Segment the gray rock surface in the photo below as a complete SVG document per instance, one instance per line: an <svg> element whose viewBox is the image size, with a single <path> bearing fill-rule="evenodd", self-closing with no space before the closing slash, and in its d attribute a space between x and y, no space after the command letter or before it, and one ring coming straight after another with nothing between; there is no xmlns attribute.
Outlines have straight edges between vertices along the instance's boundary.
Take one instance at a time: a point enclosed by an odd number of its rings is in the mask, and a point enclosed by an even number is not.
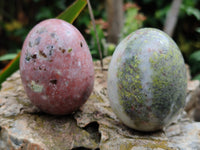
<svg viewBox="0 0 200 150"><path fill-rule="evenodd" d="M110 58L104 59L105 68L103 72L101 71L99 62L95 62L95 83L94 90L87 102L76 112L70 115L62 116L54 116L43 113L37 108L32 105L26 95L22 86L19 71L15 73L2 84L2 88L0 92L0 150L78 150L86 149L97 150L167 150L179 149L184 150L196 150L200 149L200 123L195 122L188 118L188 114L184 111L180 116L178 120L161 131L150 133L142 133L129 128L122 124L111 110L107 96L106 82L107 76L107 70ZM188 96L198 90L199 84L196 83L192 88L188 88ZM191 108L186 110L191 110L196 100L191 100L191 96L187 98L187 108L189 104L192 104Z"/></svg>

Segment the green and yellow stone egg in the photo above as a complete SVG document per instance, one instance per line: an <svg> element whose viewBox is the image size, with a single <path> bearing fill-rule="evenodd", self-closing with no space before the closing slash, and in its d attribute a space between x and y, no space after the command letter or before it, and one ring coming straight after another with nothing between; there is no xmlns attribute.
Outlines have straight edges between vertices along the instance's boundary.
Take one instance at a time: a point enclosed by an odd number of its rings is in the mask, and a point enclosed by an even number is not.
<svg viewBox="0 0 200 150"><path fill-rule="evenodd" d="M153 131L161 129L175 119L184 106L185 102L187 82L186 71L184 60L180 51L175 42L166 34L158 29L148 28L143 28L132 33L119 43L112 57L108 72L108 93L111 106L113 110L120 120L126 125L134 129L142 131Z"/></svg>

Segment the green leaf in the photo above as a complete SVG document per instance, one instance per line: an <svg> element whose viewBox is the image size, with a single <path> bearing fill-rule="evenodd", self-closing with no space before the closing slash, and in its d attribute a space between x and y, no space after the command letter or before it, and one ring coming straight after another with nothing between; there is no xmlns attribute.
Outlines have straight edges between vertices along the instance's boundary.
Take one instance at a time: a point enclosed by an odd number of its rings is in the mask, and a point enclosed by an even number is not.
<svg viewBox="0 0 200 150"><path fill-rule="evenodd" d="M200 74L196 75L193 79L194 80L199 80L200 82Z"/></svg>
<svg viewBox="0 0 200 150"><path fill-rule="evenodd" d="M87 2L86 0L76 0L71 6L58 16L56 17L59 19L65 20L66 21L70 23L73 23L74 21L78 16L85 6L86 6Z"/></svg>
<svg viewBox="0 0 200 150"><path fill-rule="evenodd" d="M72 22L78 17L80 13L86 5L87 4L87 0L76 0L72 5L67 8L64 12L60 14L57 18L60 19L64 20L70 23L74 23ZM7 77L8 77L17 70L19 69L20 53L20 51L17 56L2 70L1 69L0 76L0 85L5 81Z"/></svg>
<svg viewBox="0 0 200 150"><path fill-rule="evenodd" d="M200 20L200 10L196 8L195 8L192 6L187 6L182 4L181 6L181 10L185 12L187 15L191 16L192 15L198 20Z"/></svg>
<svg viewBox="0 0 200 150"><path fill-rule="evenodd" d="M196 28L196 30L199 34L200 32L200 27Z"/></svg>
<svg viewBox="0 0 200 150"><path fill-rule="evenodd" d="M3 82L6 80L7 76L8 77L14 72L19 69L20 54L20 51L15 58L15 59L12 60L0 73L0 86L2 83Z"/></svg>
<svg viewBox="0 0 200 150"><path fill-rule="evenodd" d="M186 10L186 11L188 15L192 15L196 17L197 20L200 20L200 11L197 9L192 7L188 7Z"/></svg>
<svg viewBox="0 0 200 150"><path fill-rule="evenodd" d="M194 75L198 72L199 72L200 66L200 50L198 51L197 51L191 54L189 58L189 62L190 66L191 74Z"/></svg>
<svg viewBox="0 0 200 150"><path fill-rule="evenodd" d="M198 51L197 51L191 54L189 60L191 62L200 62L200 50Z"/></svg>
<svg viewBox="0 0 200 150"><path fill-rule="evenodd" d="M14 59L17 55L16 53L9 53L11 54L6 54L0 57L0 61L3 61L10 60Z"/></svg>
<svg viewBox="0 0 200 150"><path fill-rule="evenodd" d="M42 20L49 18L52 18L53 16L53 14L51 10L47 7L41 7L39 10L39 12L35 17L37 21Z"/></svg>

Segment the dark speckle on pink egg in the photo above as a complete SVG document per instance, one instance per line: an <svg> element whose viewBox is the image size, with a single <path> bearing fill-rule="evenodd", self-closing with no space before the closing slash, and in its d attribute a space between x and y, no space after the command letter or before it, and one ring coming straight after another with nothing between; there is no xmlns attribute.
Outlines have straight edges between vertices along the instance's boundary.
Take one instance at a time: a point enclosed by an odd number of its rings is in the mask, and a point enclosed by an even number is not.
<svg viewBox="0 0 200 150"><path fill-rule="evenodd" d="M58 115L62 115L71 113L76 110L85 103L92 91L94 82L94 72L92 58L86 42L80 32L72 25L62 20L56 19L49 19L39 23L30 31L25 40L23 45L22 50L20 61L20 71L22 82L24 86L26 92L32 103L37 106L42 110L47 113Z"/></svg>

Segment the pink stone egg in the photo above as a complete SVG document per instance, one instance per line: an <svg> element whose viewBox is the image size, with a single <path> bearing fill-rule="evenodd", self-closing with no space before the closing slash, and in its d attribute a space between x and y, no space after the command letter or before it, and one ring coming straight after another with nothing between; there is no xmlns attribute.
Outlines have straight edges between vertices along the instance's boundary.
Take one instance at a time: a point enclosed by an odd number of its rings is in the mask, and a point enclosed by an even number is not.
<svg viewBox="0 0 200 150"><path fill-rule="evenodd" d="M58 19L50 19L42 21L38 24L30 31L25 40L23 46L21 54L20 63L20 72L23 85L25 89L27 95L33 104L40 108L43 111L50 114L58 115L62 115L71 113L75 111L81 107L86 101L90 95L92 91L94 82L94 69L91 55L87 44L84 38L80 32L72 25L62 20Z"/></svg>

